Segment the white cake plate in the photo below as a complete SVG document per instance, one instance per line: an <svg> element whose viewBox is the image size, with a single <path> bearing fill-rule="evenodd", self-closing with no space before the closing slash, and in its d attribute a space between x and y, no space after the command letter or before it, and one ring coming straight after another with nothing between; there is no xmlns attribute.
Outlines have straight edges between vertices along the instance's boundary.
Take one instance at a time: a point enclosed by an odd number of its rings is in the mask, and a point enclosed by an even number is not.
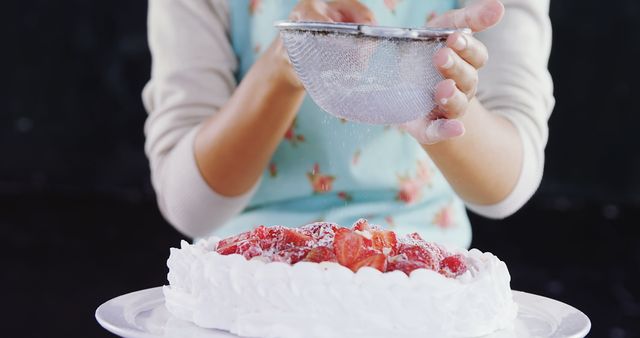
<svg viewBox="0 0 640 338"><path fill-rule="evenodd" d="M100 306L96 311L95 316L100 325L109 331L117 335L128 338L146 338L169 337L194 338L237 338L239 337L224 331L200 328L193 324L173 317L166 309L164 305L164 297L160 286L123 295L108 301ZM482 338L522 338L526 337L555 338L584 338L592 326L587 316L580 311L564 303L544 297L522 292L514 291L514 299L520 307L514 330L497 332Z"/></svg>

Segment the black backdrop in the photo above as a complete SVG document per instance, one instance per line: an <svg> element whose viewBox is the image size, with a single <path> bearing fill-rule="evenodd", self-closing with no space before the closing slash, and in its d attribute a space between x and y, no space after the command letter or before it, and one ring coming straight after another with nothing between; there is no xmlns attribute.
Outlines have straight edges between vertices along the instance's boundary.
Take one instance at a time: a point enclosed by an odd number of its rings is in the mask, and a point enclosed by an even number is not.
<svg viewBox="0 0 640 338"><path fill-rule="evenodd" d="M0 335L34 337L57 336L110 336L93 321L93 311L101 302L125 292L163 284L166 272L164 264L170 246L176 246L181 237L162 220L155 206L144 153L142 128L145 115L140 99L141 90L149 75L150 60L145 37L146 1L31 0L5 2L3 12L2 86L3 112L0 116L0 253L0 284L4 290ZM640 59L640 2L635 0L581 1L554 0L551 11L554 28L554 46L550 66L556 85L557 106L551 121L545 178L539 192L527 206L512 218L499 222L474 217L474 246L494 252L507 261L513 274L513 288L553 297L581 308L593 319L592 337L640 337L640 166L639 111L636 104L640 71L635 63Z"/></svg>

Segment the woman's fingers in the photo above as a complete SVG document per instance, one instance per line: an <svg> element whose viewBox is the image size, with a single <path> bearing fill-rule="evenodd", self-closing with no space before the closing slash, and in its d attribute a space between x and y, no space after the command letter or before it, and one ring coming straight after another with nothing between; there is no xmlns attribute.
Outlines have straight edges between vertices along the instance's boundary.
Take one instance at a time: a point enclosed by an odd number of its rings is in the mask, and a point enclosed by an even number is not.
<svg viewBox="0 0 640 338"><path fill-rule="evenodd" d="M359 23L371 24L375 24L375 17L372 11L365 5L355 0L336 0L328 3L330 7L334 9L342 16L340 21L344 22Z"/></svg>
<svg viewBox="0 0 640 338"><path fill-rule="evenodd" d="M447 40L447 46L436 53L433 58L433 63L446 79L437 85L434 98L438 106L432 111L431 115L422 119L408 123L403 126L410 133L422 144L433 144L464 135L465 130L463 123L457 119L464 115L468 108L470 100L476 95L478 80L477 69L482 67L488 60L488 52L485 46L472 36L458 32L450 36ZM474 32L480 32L497 24L502 18L504 14L504 5L498 0L478 0L464 8L447 12L429 22L429 27L440 27L469 28Z"/></svg>
<svg viewBox="0 0 640 338"><path fill-rule="evenodd" d="M428 26L433 27L442 27L469 28L474 32L479 32L487 29L497 24L502 18L504 14L504 5L498 0L477 0L466 7L459 9L449 11L435 18L429 22Z"/></svg>
<svg viewBox="0 0 640 338"><path fill-rule="evenodd" d="M355 0L337 0L329 2L318 0L301 0L291 14L289 18L293 21L350 22L357 23L375 23L374 14L363 4Z"/></svg>
<svg viewBox="0 0 640 338"><path fill-rule="evenodd" d="M453 80L459 89L469 98L473 97L475 95L478 82L478 74L475 68L464 60L450 48L445 47L440 50L434 55L433 62L438 69L445 78Z"/></svg>
<svg viewBox="0 0 640 338"><path fill-rule="evenodd" d="M460 120L440 119L433 120L425 118L405 123L399 127L412 135L420 144L426 145L430 145L454 138L464 135L465 131L463 123Z"/></svg>
<svg viewBox="0 0 640 338"><path fill-rule="evenodd" d="M451 35L450 35L446 42L448 47L455 51L460 57L476 69L478 69L484 66L488 60L488 51L485 45L474 37L470 35L457 32Z"/></svg>
<svg viewBox="0 0 640 338"><path fill-rule="evenodd" d="M438 112L440 116L448 119L455 119L463 116L467 110L469 103L469 98L461 91L457 88L455 82L452 80L444 80L436 86L435 100L439 108Z"/></svg>
<svg viewBox="0 0 640 338"><path fill-rule="evenodd" d="M328 22L341 21L341 14L336 10L332 8L325 2L316 0L302 0L296 6L290 14L289 19L293 21L309 21Z"/></svg>

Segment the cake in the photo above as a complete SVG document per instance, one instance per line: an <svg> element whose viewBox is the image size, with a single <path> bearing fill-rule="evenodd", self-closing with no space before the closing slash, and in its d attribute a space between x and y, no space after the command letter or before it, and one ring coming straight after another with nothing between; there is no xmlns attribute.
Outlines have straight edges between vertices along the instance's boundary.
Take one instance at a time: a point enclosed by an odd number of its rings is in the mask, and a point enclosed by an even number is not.
<svg viewBox="0 0 640 338"><path fill-rule="evenodd" d="M477 337L512 327L517 313L510 287L510 277L506 264L493 255L475 250L454 250L426 241L416 234L402 236L369 223L365 220L360 220L349 228L330 223L314 223L298 228L260 226L251 231L224 239L214 237L192 244L182 241L180 249L172 248L168 262L168 285L163 288L167 310L175 317L192 322L201 327L225 330L242 337L281 338L350 337Z"/></svg>

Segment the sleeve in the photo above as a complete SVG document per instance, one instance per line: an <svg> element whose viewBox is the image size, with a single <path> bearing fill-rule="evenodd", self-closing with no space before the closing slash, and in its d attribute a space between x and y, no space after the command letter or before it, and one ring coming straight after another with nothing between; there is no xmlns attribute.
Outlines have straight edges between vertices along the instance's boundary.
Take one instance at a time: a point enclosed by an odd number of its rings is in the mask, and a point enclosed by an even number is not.
<svg viewBox="0 0 640 338"><path fill-rule="evenodd" d="M502 22L491 29L476 35L488 47L490 59L486 66L480 70L480 79L477 97L488 110L509 120L516 128L520 136L523 152L523 160L519 179L511 193L502 201L494 205L475 205L467 202L468 209L486 217L499 219L504 218L516 212L528 201L538 188L541 181L544 167L544 152L548 137L548 120L555 104L553 93L553 82L548 70L548 61L551 49L552 35L549 12L549 0L502 0L506 10Z"/></svg>
<svg viewBox="0 0 640 338"><path fill-rule="evenodd" d="M152 58L152 74L142 96L148 115L145 125L145 151L150 162L151 178L161 213L177 230L190 237L201 237L207 235L244 209L257 188L259 182L248 192L238 197L225 197L212 190L201 175L194 155L194 139L200 124L211 115L216 113L232 94L236 87L234 71L237 67L237 60L229 41L229 18L226 0L150 0L148 14L148 37Z"/></svg>

